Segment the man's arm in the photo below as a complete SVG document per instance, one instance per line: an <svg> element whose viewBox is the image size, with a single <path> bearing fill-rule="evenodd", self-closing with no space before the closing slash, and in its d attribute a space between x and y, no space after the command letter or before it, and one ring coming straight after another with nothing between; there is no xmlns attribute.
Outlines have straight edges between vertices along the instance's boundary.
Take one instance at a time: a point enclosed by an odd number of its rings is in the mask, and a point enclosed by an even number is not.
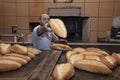
<svg viewBox="0 0 120 80"><path fill-rule="evenodd" d="M46 27L39 27L37 30L37 36L40 36L47 31L45 28Z"/></svg>
<svg viewBox="0 0 120 80"><path fill-rule="evenodd" d="M37 35L40 36L44 33L47 32L51 32L52 31L51 28L50 28L48 23L45 24L45 25L37 29Z"/></svg>

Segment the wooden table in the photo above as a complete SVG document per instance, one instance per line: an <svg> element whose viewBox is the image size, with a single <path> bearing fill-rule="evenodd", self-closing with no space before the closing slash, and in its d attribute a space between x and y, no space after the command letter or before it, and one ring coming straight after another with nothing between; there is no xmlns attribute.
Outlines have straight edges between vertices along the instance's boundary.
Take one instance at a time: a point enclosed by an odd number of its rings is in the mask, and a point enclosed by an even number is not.
<svg viewBox="0 0 120 80"><path fill-rule="evenodd" d="M39 70L41 74L42 72L43 71L47 68L45 66L49 65L49 62L51 64L52 63L51 60L53 59L55 59L53 60L58 59L59 55L60 55L61 51L57 51L53 50L55 51L42 51L42 53L38 55L36 55L36 57L28 63L27 64L22 66L21 68L14 71L12 71L0 73L0 80L29 80L30 77L35 74L36 74ZM56 63L54 60L53 63ZM55 65L51 65L51 67L53 66ZM47 61L48 64L46 64ZM45 67L42 66L43 64L44 66ZM52 57L53 56L55 57ZM49 58L50 57L52 58Z"/></svg>
<svg viewBox="0 0 120 80"><path fill-rule="evenodd" d="M0 80L54 80L52 76L52 73L56 64L62 63L66 63L67 61L65 55L66 51L63 51L54 50L50 51L42 51L42 54L36 56L36 58L27 64L25 65L21 68L15 71L4 73L0 73ZM118 65L115 69L111 70L113 71L112 74L108 75L104 75L98 74L93 73L81 70L75 68L75 72L74 76L69 80L120 80L120 65ZM119 45L115 46L117 45L71 45L72 48L79 47L87 48L88 47L96 47L106 51L110 54L113 52L119 52L120 54L120 47Z"/></svg>
<svg viewBox="0 0 120 80"><path fill-rule="evenodd" d="M29 80L54 80L52 76L52 73L54 68L56 64L65 63L67 62L65 55L66 51L62 51L62 53L60 53L56 54L56 57L53 57L53 55L51 55L47 58L43 60L43 62L40 66L38 71L34 72L36 73L30 77ZM69 80L120 80L120 65L118 65L115 69L111 70L113 71L112 74L108 75L105 75L93 73L82 70L80 70L76 68L73 69L75 69L75 73L74 76ZM113 45L115 46L111 45L74 45L70 47L73 47L71 48L80 47L86 48L89 47L96 47L106 51L110 54L113 52L120 52L120 46L116 45L118 46Z"/></svg>

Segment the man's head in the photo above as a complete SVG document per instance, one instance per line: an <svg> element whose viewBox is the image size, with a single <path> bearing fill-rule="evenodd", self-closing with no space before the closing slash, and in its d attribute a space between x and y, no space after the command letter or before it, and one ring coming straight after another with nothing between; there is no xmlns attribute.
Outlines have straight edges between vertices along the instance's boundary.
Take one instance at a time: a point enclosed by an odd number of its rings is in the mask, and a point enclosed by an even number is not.
<svg viewBox="0 0 120 80"><path fill-rule="evenodd" d="M39 21L42 26L47 23L49 22L50 18L48 14L42 14L39 18L40 21Z"/></svg>

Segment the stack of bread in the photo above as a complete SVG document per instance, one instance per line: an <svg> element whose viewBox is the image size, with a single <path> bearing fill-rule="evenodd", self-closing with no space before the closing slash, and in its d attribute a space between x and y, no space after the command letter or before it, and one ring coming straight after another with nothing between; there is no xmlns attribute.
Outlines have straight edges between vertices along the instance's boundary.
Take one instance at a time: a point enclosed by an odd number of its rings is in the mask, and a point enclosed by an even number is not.
<svg viewBox="0 0 120 80"><path fill-rule="evenodd" d="M81 70L83 70L94 73L103 74L107 75L112 73L113 68L114 68L118 65L116 64L120 64L120 54L118 53L112 53L111 55L105 51L98 48L91 47L87 48L83 48L77 47L78 48L74 48L71 50L66 52L66 57L67 61L66 64L70 63L72 66ZM60 74L59 72L59 76L58 73L56 77L55 75L56 75L55 73L55 71L58 72L62 71L61 70L66 71L64 67L59 68L59 69L61 69L57 71L58 68L57 67L58 66L65 64L66 63L60 63L62 64L57 64L53 72L53 76L55 79L56 80L67 80L64 78L58 78L61 76L62 72ZM70 73L67 73L71 76L73 76L72 71L70 75ZM69 79L71 78L70 76ZM69 71L71 71L70 69Z"/></svg>
<svg viewBox="0 0 120 80"><path fill-rule="evenodd" d="M34 48L27 47L22 45L16 44L13 45L4 43L0 43L0 72L3 72L15 70L21 67L23 66L21 65L24 65L28 63L28 62L34 58L35 58L35 54L32 52L36 52L37 55L37 51L39 53L41 53L41 51Z"/></svg>

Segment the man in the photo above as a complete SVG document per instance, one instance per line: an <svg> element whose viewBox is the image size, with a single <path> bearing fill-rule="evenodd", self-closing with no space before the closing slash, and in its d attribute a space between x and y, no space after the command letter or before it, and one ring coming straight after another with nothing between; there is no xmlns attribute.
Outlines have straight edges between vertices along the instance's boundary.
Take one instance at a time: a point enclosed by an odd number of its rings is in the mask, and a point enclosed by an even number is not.
<svg viewBox="0 0 120 80"><path fill-rule="evenodd" d="M33 47L38 49L45 50L51 50L50 46L52 41L59 41L59 39L54 33L54 31L53 33L50 27L49 28L49 23L48 23L50 19L49 15L45 14L43 14L39 17L39 21L40 25L36 26L33 31L32 35L33 39L32 42L33 40Z"/></svg>

